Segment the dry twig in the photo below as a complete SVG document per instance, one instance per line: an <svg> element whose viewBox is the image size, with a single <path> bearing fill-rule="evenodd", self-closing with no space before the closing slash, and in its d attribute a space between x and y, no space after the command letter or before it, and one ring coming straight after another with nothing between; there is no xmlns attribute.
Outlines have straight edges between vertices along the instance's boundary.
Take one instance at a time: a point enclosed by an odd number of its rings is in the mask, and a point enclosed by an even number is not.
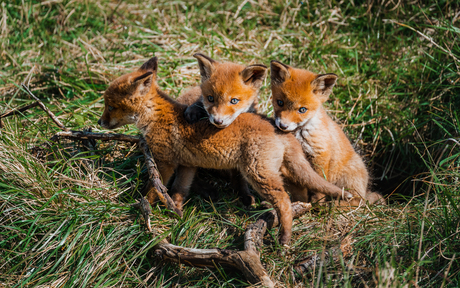
<svg viewBox="0 0 460 288"><path fill-rule="evenodd" d="M98 133L83 131L63 131L55 134L50 140L55 141L60 137L73 139L75 140L94 139L104 141L111 141L115 140L124 141L132 143L138 143L142 152L143 152L146 162L147 169L149 174L150 183L156 195L163 204L167 206L167 208L182 216L182 212L178 209L177 209L175 204L167 192L167 188L163 184L159 173L158 173L154 159L151 154L147 144L144 138L122 134L110 134Z"/></svg>
<svg viewBox="0 0 460 288"><path fill-rule="evenodd" d="M166 260L191 266L204 267L213 267L217 264L227 267L231 267L240 270L249 281L253 283L259 283L267 287L274 287L274 285L261 263L258 248L261 248L266 230L278 226L279 223L276 211L272 210L265 213L254 223L248 226L245 235L245 250L239 251L220 249L198 249L186 248L168 243L164 241L155 246L156 255ZM310 203L297 202L292 204L293 217L297 218L304 214L312 208Z"/></svg>
<svg viewBox="0 0 460 288"><path fill-rule="evenodd" d="M111 141L115 140L128 142L134 144L139 143L141 137L127 135L123 134L107 133L98 133L83 131L63 131L55 134L51 139L53 142L59 138L67 138L75 140L90 139L105 141Z"/></svg>
<svg viewBox="0 0 460 288"><path fill-rule="evenodd" d="M39 102L34 102L34 103L24 106L24 107L13 110L12 110L1 115L0 114L0 128L3 128L2 120L1 119L7 117L18 114L20 114L25 111L34 107L38 106L39 104Z"/></svg>
<svg viewBox="0 0 460 288"><path fill-rule="evenodd" d="M38 103L38 104L48 115L55 123L60 129L64 131L68 131L69 129L65 127L62 123L41 101L41 100L32 93L25 84L21 84L21 85L31 97L35 99Z"/></svg>
<svg viewBox="0 0 460 288"><path fill-rule="evenodd" d="M144 218L146 222L146 225L150 233L151 232L152 232L151 224L149 216L151 213L152 212L150 204L144 197L140 197L139 202L132 205L133 208L136 208L141 210L142 215Z"/></svg>
<svg viewBox="0 0 460 288"><path fill-rule="evenodd" d="M149 176L150 182L156 193L156 195L160 200L163 203L171 210L178 214L182 218L182 211L177 208L174 202L171 198L167 192L167 188L163 184L160 178L160 175L158 171L154 160L152 156L148 146L144 138L142 137L139 142L140 148L144 155ZM150 198L151 191L149 191L147 197Z"/></svg>

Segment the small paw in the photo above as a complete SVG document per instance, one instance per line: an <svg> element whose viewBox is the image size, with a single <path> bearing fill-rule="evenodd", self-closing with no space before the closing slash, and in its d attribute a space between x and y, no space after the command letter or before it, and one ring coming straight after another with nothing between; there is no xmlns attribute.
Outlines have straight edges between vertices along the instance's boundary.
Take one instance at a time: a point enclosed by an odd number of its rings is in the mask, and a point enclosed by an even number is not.
<svg viewBox="0 0 460 288"><path fill-rule="evenodd" d="M280 245L286 248L286 247L289 248L290 246L289 247L290 237L291 239L290 235L288 235L284 234L283 236L282 234L279 240Z"/></svg>
<svg viewBox="0 0 460 288"><path fill-rule="evenodd" d="M352 193L348 192L343 190L342 193L343 200L344 199L349 200L354 197Z"/></svg>
<svg viewBox="0 0 460 288"><path fill-rule="evenodd" d="M250 206L254 207L256 204L255 197L251 194L246 195L242 196L242 201L245 206Z"/></svg>
<svg viewBox="0 0 460 288"><path fill-rule="evenodd" d="M202 107L200 107L194 104L194 105L189 106L185 111L184 114L184 116L186 120L189 124L193 124L197 122L203 118L207 116L207 114Z"/></svg>
<svg viewBox="0 0 460 288"><path fill-rule="evenodd" d="M177 208L176 207L175 211L177 215L181 218L183 217L183 213L182 210L181 210Z"/></svg>

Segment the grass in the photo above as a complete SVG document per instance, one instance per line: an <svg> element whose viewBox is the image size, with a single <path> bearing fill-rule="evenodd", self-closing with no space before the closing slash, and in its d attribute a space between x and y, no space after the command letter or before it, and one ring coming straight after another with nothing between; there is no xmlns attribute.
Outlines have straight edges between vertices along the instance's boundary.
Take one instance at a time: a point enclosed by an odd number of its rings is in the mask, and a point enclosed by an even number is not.
<svg viewBox="0 0 460 288"><path fill-rule="evenodd" d="M113 78L136 68L154 54L160 58L160 86L175 98L185 88L199 83L199 71L192 53L203 52L216 59L248 64L276 60L319 73L332 72L339 76L339 82L327 104L330 114L341 123L352 141L368 162L373 177L374 189L390 196L388 207L370 207L353 211L343 211L332 208L315 210L295 221L291 249L283 249L276 243L277 230L270 231L265 238L262 260L270 275L280 286L343 287L456 287L460 281L458 252L460 248L458 192L460 157L459 123L460 91L459 6L446 0L428 4L424 1L280 1L117 1L47 1L10 1L0 3L0 113L34 102L18 86L24 81L68 127L76 130L91 126L95 132L100 130L96 123L102 111L102 93ZM152 223L156 232L154 237L146 233L139 212L128 207L142 191L147 176L139 150L124 143L100 143L90 152L80 143L65 141L51 147L31 151L32 147L46 142L59 128L36 107L20 115L1 120L5 126L0 131L0 286L11 287L49 286L70 287L90 286L171 287L239 287L248 285L240 274L220 268L200 269L159 262L151 249L160 238L167 237L172 243L189 247L242 249L244 229L261 211L245 209L225 182L209 175L205 177L214 183L221 197L214 203L194 193L186 206L183 220L168 217L162 207L153 207ZM300 276L292 266L313 255L339 248L343 256ZM267 79L260 95L262 110L271 115L269 82ZM137 134L136 128L131 126L118 129L118 133Z"/></svg>

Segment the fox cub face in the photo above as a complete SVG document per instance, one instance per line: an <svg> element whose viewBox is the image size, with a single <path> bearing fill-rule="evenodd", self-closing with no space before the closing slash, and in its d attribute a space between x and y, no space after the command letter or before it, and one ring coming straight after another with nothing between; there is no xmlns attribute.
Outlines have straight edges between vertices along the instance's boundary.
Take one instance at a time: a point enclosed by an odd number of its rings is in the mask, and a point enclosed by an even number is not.
<svg viewBox="0 0 460 288"><path fill-rule="evenodd" d="M216 126L220 128L228 127L240 114L248 111L256 99L260 88L266 76L267 68L265 65L256 64L245 67L241 65L233 63L220 63L202 54L198 53L193 56L198 60L202 82L201 86L203 99L203 105L209 117L209 121Z"/></svg>
<svg viewBox="0 0 460 288"><path fill-rule="evenodd" d="M305 125L314 118L317 112L328 98L332 91L337 79L337 75L331 73L319 75L302 69L296 69L277 61L271 61L271 75L272 103L274 108L275 118L275 123L280 130L288 132L296 129Z"/></svg>
<svg viewBox="0 0 460 288"><path fill-rule="evenodd" d="M157 58L153 57L141 66L141 68L134 72L122 76L114 80L107 89L104 94L105 106L103 114L98 121L98 124L107 129L114 129L129 124L133 124L137 122L137 112L144 96L148 93L152 85L157 85L153 78L156 76L157 64Z"/></svg>

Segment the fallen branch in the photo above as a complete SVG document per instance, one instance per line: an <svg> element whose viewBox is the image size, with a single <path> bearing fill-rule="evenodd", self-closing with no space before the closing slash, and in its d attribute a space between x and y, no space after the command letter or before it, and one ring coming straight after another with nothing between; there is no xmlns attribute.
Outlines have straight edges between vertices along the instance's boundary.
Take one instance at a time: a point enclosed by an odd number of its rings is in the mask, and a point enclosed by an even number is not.
<svg viewBox="0 0 460 288"><path fill-rule="evenodd" d="M34 102L34 103L24 106L24 107L13 110L12 110L1 115L0 114L0 128L3 128L2 120L1 119L7 117L12 116L18 114L22 114L22 112L23 112L34 107L38 106L39 104L38 102Z"/></svg>
<svg viewBox="0 0 460 288"><path fill-rule="evenodd" d="M69 129L65 127L62 123L41 101L41 100L32 93L25 84L21 84L21 85L31 97L35 99L38 103L38 104L49 116L61 130L66 131L70 130Z"/></svg>
<svg viewBox="0 0 460 288"><path fill-rule="evenodd" d="M267 229L270 229L279 225L278 217L275 210L271 210L260 216L256 222L248 226L245 235L245 250L239 251L220 249L200 249L186 248L168 243L162 242L158 244L154 247L156 255L165 260L186 265L200 267L214 267L218 264L225 267L230 267L238 269L243 273L247 280L253 283L259 283L267 287L274 287L274 284L269 277L260 260L260 256L258 250L262 245L264 235ZM310 203L297 202L292 204L293 217L297 218L304 214L312 208Z"/></svg>
<svg viewBox="0 0 460 288"><path fill-rule="evenodd" d="M163 184L160 178L160 175L157 169L156 165L149 148L147 143L143 137L139 140L139 146L144 155L149 176L150 182L156 193L156 195L162 203L164 203L168 208L176 213L182 218L182 211L177 208L174 202L171 198L167 192L167 188ZM147 198L150 200L152 189L147 193Z"/></svg>
<svg viewBox="0 0 460 288"><path fill-rule="evenodd" d="M132 136L123 134L97 133L86 131L63 131L55 134L50 140L55 141L59 138L67 138L77 140L83 140L92 139L104 141L111 141L116 140L129 142L134 144L138 143L141 150L144 155L149 176L150 185L155 189L152 189L161 202L169 209L182 216L182 212L177 207L167 192L167 188L163 185L154 160L146 143L143 137ZM148 197L149 199L153 195L149 195L152 191L149 191Z"/></svg>
<svg viewBox="0 0 460 288"><path fill-rule="evenodd" d="M123 134L107 133L97 133L85 131L63 131L55 134L51 139L53 142L59 138L66 138L76 140L88 139L92 139L104 141L111 141L115 140L128 142L134 144L139 143L141 137L127 135Z"/></svg>

